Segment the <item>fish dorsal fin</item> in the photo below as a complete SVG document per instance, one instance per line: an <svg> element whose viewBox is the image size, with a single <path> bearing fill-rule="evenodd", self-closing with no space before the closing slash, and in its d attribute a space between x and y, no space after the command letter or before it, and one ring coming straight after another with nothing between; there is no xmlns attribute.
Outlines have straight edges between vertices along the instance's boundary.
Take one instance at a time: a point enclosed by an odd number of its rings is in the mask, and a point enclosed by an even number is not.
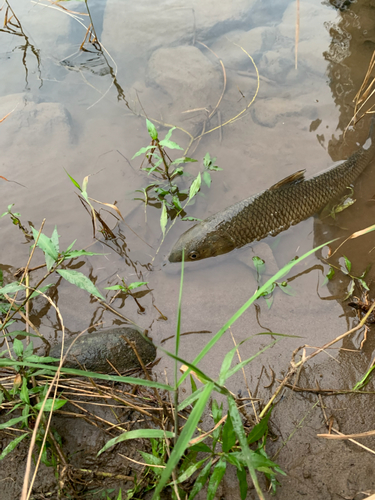
<svg viewBox="0 0 375 500"><path fill-rule="evenodd" d="M267 190L272 191L280 188L283 187L301 182L305 179L305 175L304 175L306 170L300 170L286 177L275 184Z"/></svg>

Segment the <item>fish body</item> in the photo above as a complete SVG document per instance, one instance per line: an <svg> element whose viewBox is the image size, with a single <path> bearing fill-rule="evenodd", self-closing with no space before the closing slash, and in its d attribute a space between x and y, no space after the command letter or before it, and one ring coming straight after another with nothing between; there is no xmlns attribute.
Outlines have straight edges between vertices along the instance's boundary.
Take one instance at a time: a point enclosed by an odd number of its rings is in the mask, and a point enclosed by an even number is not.
<svg viewBox="0 0 375 500"><path fill-rule="evenodd" d="M279 182L270 188L237 203L195 225L182 234L172 249L169 258L169 262L180 262L182 258L182 251L185 250L185 260L190 261L198 260L223 254L257 240L261 240L269 235L274 236L320 211L333 199L342 194L355 180L363 171L375 156L375 128L372 122L370 135L365 144L361 147L344 162L309 179L305 179L303 170L297 172Z"/></svg>

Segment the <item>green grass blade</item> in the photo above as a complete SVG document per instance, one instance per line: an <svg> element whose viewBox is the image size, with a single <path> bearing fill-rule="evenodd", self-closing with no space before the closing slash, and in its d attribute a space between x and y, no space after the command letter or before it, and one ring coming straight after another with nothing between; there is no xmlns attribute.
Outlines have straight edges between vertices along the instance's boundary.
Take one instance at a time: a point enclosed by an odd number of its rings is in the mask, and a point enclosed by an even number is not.
<svg viewBox="0 0 375 500"><path fill-rule="evenodd" d="M205 485L207 481L211 469L212 461L213 460L210 460L195 480L194 485L190 493L188 500L193 500L195 497L201 490Z"/></svg>
<svg viewBox="0 0 375 500"><path fill-rule="evenodd" d="M211 349L220 339L227 330L250 306L252 304L271 286L273 282L281 278L289 272L293 267L301 262L306 258L325 246L337 240L332 240L307 252L302 256L295 260L291 261L282 268L261 287L257 290L251 298L241 307L237 311L206 345L194 360L192 364L197 365L199 362ZM190 372L188 369L181 377L179 381L179 385L183 382Z"/></svg>
<svg viewBox="0 0 375 500"><path fill-rule="evenodd" d="M127 440L135 439L164 438L174 438L174 433L169 431L165 431L161 429L137 429L137 430L125 432L118 436L108 441L102 449L98 452L97 456L101 455L105 451L112 447L114 445Z"/></svg>
<svg viewBox="0 0 375 500"><path fill-rule="evenodd" d="M163 390L172 391L173 387L158 382L141 379L141 378L102 374L94 372L62 367L60 372L63 374L72 375L115 382L119 382L150 387L154 387ZM15 361L8 358L0 358L0 367L5 366L5 367L16 366L24 366L32 368L39 368L54 372L58 371L58 367L46 364L29 362L25 361L26 360Z"/></svg>
<svg viewBox="0 0 375 500"><path fill-rule="evenodd" d="M247 443L246 435L243 426L239 412L233 397L230 396L227 398L228 402L228 410L231 416L233 427L240 443L243 456L245 460L247 465L255 488L257 493L260 500L264 500L264 497L259 485L256 474L255 469L252 463L251 451Z"/></svg>
<svg viewBox="0 0 375 500"><path fill-rule="evenodd" d="M197 402L184 426L180 436L171 454L167 465L162 474L159 482L156 487L154 494L152 498L156 500L167 482L173 470L177 465L180 459L184 453L195 431L201 417L212 392L214 387L214 383L208 383L205 387L200 398Z"/></svg>
<svg viewBox="0 0 375 500"><path fill-rule="evenodd" d="M224 459L220 459L215 465L208 485L207 492L207 500L214 500L216 493L218 487L225 473L226 469L226 462Z"/></svg>
<svg viewBox="0 0 375 500"><path fill-rule="evenodd" d="M7 456L25 437L29 436L29 433L24 433L26 434L22 434L9 443L0 455L0 460L1 460Z"/></svg>

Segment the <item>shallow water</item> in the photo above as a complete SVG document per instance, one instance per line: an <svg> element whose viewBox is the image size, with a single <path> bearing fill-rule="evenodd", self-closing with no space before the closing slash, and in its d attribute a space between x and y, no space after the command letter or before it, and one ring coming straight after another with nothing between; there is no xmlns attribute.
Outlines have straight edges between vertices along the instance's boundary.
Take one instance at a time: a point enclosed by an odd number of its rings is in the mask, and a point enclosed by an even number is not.
<svg viewBox="0 0 375 500"><path fill-rule="evenodd" d="M89 3L90 13L102 49L88 42L79 50L90 21L84 4L70 2L63 5L74 13L46 3L21 0L10 4L21 25L0 29L0 118L12 112L0 125L1 175L26 187L0 180L2 211L13 202L24 224L31 220L37 229L45 217L44 233L49 235L57 225L62 250L77 238L76 246L106 255L77 259L72 267L89 275L101 292L124 277L126 282L147 281L150 292L138 298L142 311L132 297L114 299L112 307L148 331L156 344L174 335L179 287L179 266L163 265L172 244L193 223L176 221L157 254L161 242L160 209L149 205L146 213L134 190L146 187L151 179L140 170L141 158L131 159L139 148L149 143L144 114L157 124L162 137L171 124L181 128L173 131L173 139L186 149L190 136L201 136L208 109L213 111L226 85L218 111L206 125L204 136L194 142L188 154L200 161L185 167L195 177L208 150L223 170L212 174L212 188L204 187L187 214L201 219L265 188L303 167L310 176L349 156L367 136L368 125L362 121L343 143L342 134L353 113L352 100L359 88L374 48L375 30L370 2L349 3L342 11L327 2L301 1L297 69L295 65L295 3L284 1L238 0L220 5L209 0L194 2L127 2L111 0ZM254 254L263 257L271 267L279 266L336 236L346 236L373 223L375 213L373 176L374 166L370 166L355 185L355 204L332 220L310 219L266 242L269 246L255 244L222 257L185 266L182 326L183 332L217 331L256 290L255 272L246 264ZM285 338L248 368L249 383L257 383L262 365L285 372L293 350L304 343L318 347L355 325L355 314L342 302L349 279L338 271L328 287L320 287L329 266L316 254L290 272L295 296L287 296L277 289L271 310L262 298L259 318L253 306L231 327L236 342L266 329L303 338ZM74 334L102 320L106 326L123 323L84 292L53 276L49 281L58 283L50 294L60 309L68 334ZM91 223L64 169L79 182L88 175L88 196L106 203L116 203L126 222L118 221L103 210L102 215L118 237L113 242L99 235L93 240ZM26 264L30 245L6 216L0 220L1 241L0 264L7 282L12 280L12 271ZM333 374L325 369L322 384L351 385L357 382L371 361L372 341L368 341L362 353L348 358ZM353 272L359 274L373 261L371 234L348 243L333 260L344 254L352 261ZM50 341L61 337L61 329L54 310L41 301L34 301L31 320ZM214 377L226 352L234 345L228 332L201 366ZM205 346L210 333L183 336L180 355L190 360ZM243 345L243 359L268 343L268 338L261 336ZM242 47L252 56L260 74L259 94L247 110L257 88L256 70ZM171 364L164 357L155 370L162 377ZM346 348L358 349L361 337L355 336L344 342ZM232 381L232 390L244 390L242 377ZM35 252L34 266L43 263L41 252ZM162 347L173 350L174 342L171 338ZM36 283L43 271L36 271L32 278ZM244 111L238 119L216 129ZM187 188L192 177L182 181ZM105 293L109 301L114 292Z"/></svg>

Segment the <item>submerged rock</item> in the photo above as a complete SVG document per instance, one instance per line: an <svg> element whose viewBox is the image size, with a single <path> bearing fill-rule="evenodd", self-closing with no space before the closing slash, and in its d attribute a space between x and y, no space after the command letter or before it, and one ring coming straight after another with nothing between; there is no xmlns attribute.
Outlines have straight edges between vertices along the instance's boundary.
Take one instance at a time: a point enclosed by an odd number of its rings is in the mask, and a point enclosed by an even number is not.
<svg viewBox="0 0 375 500"><path fill-rule="evenodd" d="M64 367L71 368L81 368L90 371L105 373L113 373L114 370L109 363L110 362L120 373L132 368L139 368L140 365L134 351L122 337L123 336L134 343L140 357L145 364L154 360L156 356L156 349L154 345L151 341L146 340L141 330L135 327L131 326L127 327L109 328L85 334L80 337L74 342L74 338L64 343L64 356L67 351L70 348ZM61 343L52 347L49 355L57 358L61 358Z"/></svg>

